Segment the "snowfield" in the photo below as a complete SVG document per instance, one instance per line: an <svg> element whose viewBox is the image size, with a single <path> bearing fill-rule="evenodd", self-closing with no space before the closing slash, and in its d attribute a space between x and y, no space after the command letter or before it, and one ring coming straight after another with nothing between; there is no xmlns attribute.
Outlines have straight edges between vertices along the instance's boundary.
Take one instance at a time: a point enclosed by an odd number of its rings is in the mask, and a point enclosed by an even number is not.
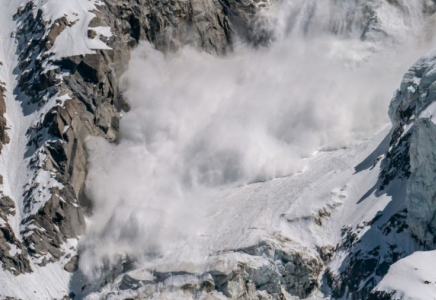
<svg viewBox="0 0 436 300"><path fill-rule="evenodd" d="M436 276L434 268L436 261L436 255L435 251L421 252L418 251L392 265L388 273L377 286L376 290L384 291L392 295L393 299L402 299L406 300L421 299L436 299Z"/></svg>

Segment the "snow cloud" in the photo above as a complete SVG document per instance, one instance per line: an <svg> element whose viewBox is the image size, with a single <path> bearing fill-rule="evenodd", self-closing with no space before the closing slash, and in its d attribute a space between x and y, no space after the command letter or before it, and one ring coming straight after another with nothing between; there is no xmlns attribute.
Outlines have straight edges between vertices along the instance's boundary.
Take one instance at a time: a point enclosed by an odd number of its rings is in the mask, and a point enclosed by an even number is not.
<svg viewBox="0 0 436 300"><path fill-rule="evenodd" d="M225 57L216 57L187 47L165 56L146 43L141 44L133 53L128 72L124 76L124 94L131 106L131 111L125 114L121 123L119 143L113 145L98 139L89 140L90 168L87 184L88 195L95 202L95 210L89 221L89 235L82 240L81 269L89 274L108 260L118 259L121 253L140 260L152 260L177 250L181 243L187 243L194 237L202 234L207 222L207 202L232 187L294 174L304 169L304 159L317 151L328 151L340 147L346 147L366 137L388 122L387 113L388 104L404 73L418 56L416 43L404 36L389 40L384 36L369 36L362 41L362 21L355 7L343 7L327 10L315 6L316 1L294 1L272 17L270 23L275 32L276 40L267 48L254 49L242 43L238 44L234 52ZM328 5L328 1L317 1Z"/></svg>

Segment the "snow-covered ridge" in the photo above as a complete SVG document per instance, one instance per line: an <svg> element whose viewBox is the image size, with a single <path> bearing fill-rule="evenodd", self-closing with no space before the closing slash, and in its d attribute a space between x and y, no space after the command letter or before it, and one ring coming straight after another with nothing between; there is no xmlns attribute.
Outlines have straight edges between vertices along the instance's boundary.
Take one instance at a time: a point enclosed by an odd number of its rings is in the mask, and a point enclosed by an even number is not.
<svg viewBox="0 0 436 300"><path fill-rule="evenodd" d="M54 0L41 0L39 1L33 1L34 7L34 15L36 18L37 11L42 10L43 18L47 23L47 30L43 39L50 33L52 29L61 26L60 22L62 18L66 18L68 23L56 38L56 40L47 53L55 55L50 59L55 60L65 57L79 55L94 54L97 49L111 49L108 45L98 37L93 39L87 34L90 29L89 24L96 15L92 12L97 10L99 6L105 5L102 1L98 0L89 1L85 0L62 1ZM107 38L111 38L111 30L109 26L92 28L94 30L98 30L100 34Z"/></svg>
<svg viewBox="0 0 436 300"><path fill-rule="evenodd" d="M55 114L57 109L65 108L65 103L72 99L71 94L63 85L64 77L71 75L61 70L55 63L64 56L95 53L95 49L110 49L101 39L106 35L110 36L110 31L105 27L99 30L98 41L88 37L88 23L95 16L91 11L96 9L102 3L89 1L31 1L21 4L16 1L3 1L2 5L1 24L1 34L2 46L0 50L1 72L1 80L5 83L6 115L10 138L9 144L3 149L0 161L0 169L3 176L2 191L9 198L3 198L1 207L6 207L6 200L13 199L11 210L0 213L2 230L1 275L2 286L0 297L11 296L23 299L36 299L61 298L68 295L68 284L71 274L63 269L75 255L76 240L78 232L83 232L83 217L79 214L76 218L68 216L68 210L79 209L76 197L65 196L65 180L58 175L60 171L49 149L56 143L65 143L47 127L47 116ZM64 217L71 225L65 224ZM58 264L49 264L59 260Z"/></svg>
<svg viewBox="0 0 436 300"><path fill-rule="evenodd" d="M389 108L390 117L394 125L394 134L392 140L392 147L390 151L391 160L395 160L395 157L403 157L401 160L403 176L410 177L407 190L408 222L417 238L430 246L433 242L433 236L435 232L434 216L436 209L434 201L435 188L432 181L435 175L433 166L434 148L436 128L432 118L435 114L435 103L436 96L433 91L436 80L435 71L436 56L434 52L431 52L417 61L405 75L400 87ZM388 164L385 172L394 172Z"/></svg>
<svg viewBox="0 0 436 300"><path fill-rule="evenodd" d="M406 300L419 299L432 299L436 297L436 275L433 267L436 259L435 251L421 252L418 251L407 257L401 260L392 266L391 267L388 274L384 277L375 290L383 293L394 299L402 299Z"/></svg>

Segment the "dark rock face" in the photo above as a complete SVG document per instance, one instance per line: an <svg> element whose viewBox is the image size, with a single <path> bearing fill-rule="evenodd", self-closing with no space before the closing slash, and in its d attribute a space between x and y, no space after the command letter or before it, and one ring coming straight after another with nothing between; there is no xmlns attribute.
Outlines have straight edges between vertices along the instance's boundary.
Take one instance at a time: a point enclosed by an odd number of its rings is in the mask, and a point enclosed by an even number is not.
<svg viewBox="0 0 436 300"><path fill-rule="evenodd" d="M109 13L102 8L103 14L117 17L115 22L96 20L91 22L90 26L108 24L114 29L127 37L129 45L133 46L141 40L147 40L154 44L158 50L165 52L176 50L185 45L190 45L213 54L224 54L231 49L236 34L250 42L253 40L246 33L252 32L255 25L254 17L258 11L271 5L272 1L268 0L251 1L231 0L218 0L162 1L146 0L122 2L114 0L106 0Z"/></svg>
<svg viewBox="0 0 436 300"><path fill-rule="evenodd" d="M67 101L64 106L60 105L62 101L58 96L75 94L59 77L61 68L53 68L45 73L44 66L50 59L48 44L53 44L60 33L68 26L74 26L67 22L66 18L62 18L53 23L45 37L44 35L46 23L43 19L41 10L34 16L32 3L30 3L14 17L19 25L16 37L22 48L18 49L21 61L19 66L20 78L20 92L26 94L30 102L23 104L28 113L41 112L41 118L28 129L27 134L29 140L26 157L30 158L29 169L33 171L33 177L34 183L25 187L24 202L24 215L21 222L23 239L30 255L39 259L40 266L58 260L63 254L59 247L66 239L76 237L84 232L85 226L82 209L78 204L79 186L75 183L82 176L84 181L85 174L80 164L86 165L86 159L84 153L83 140L88 132L96 134L93 129L82 125L74 126L74 119L70 116L75 116L76 121L81 123L94 118L88 111L84 104L72 101ZM45 174L50 174L52 185L49 180L49 187L42 186L38 179ZM71 133L82 134L82 139L73 138L68 140ZM65 130L66 121L72 121L69 130ZM46 201L42 203L41 194L45 194ZM74 164L79 166L73 172ZM49 98L56 102L50 104Z"/></svg>
<svg viewBox="0 0 436 300"><path fill-rule="evenodd" d="M356 227L351 227L343 228L342 233L342 241L335 248L336 259L340 258L340 267L335 271L328 269L324 275L324 281L331 290L333 297L338 298L346 297L352 299L368 299L376 296L371 294L373 290L384 276L387 274L389 269L392 264L416 251L426 249L413 238L407 223L408 211L404 208L396 212L395 207L405 207L404 198L404 193L398 193L403 194L403 198L394 197L391 203L384 211L380 211L372 221L357 225ZM397 186L390 189L393 190L399 188Z"/></svg>
<svg viewBox="0 0 436 300"><path fill-rule="evenodd" d="M3 269L8 271L15 275L32 272L29 260L27 256L27 252L20 242L16 237L11 227L7 224L3 225L0 225L0 260L2 264Z"/></svg>

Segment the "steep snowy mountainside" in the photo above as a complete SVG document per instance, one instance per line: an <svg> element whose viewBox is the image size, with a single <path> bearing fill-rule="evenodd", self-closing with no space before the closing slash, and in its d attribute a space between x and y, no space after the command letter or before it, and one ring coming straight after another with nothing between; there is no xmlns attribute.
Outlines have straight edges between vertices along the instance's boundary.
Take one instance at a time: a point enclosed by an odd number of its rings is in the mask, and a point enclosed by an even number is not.
<svg viewBox="0 0 436 300"><path fill-rule="evenodd" d="M199 235L176 237L164 256L148 251L155 233L134 226L125 231L118 224L132 215L131 206L116 206L120 213L103 225L97 223L98 212L112 210L111 204L92 197L98 194L85 184L89 173L98 174L98 166L94 159L96 153L106 158L106 168L116 164L118 158L139 152L110 152L106 142L89 142L89 137L98 137L117 146L130 141L123 128L136 113L133 99L127 99L129 84L122 75L128 69L132 50L144 40L152 45L148 48L168 55L157 56L165 63L175 51L174 58L200 50L220 58L224 65L242 66L238 78L206 74L203 79L215 78L238 91L253 63L239 65L238 54L263 63L261 70L274 79L276 64L268 68L268 58L291 53L299 55L305 49L324 49L332 61L357 69L385 52L402 63L392 60L393 70L401 70L432 44L435 6L431 0L396 1L374 0L337 1L193 0L158 1L150 0L54 0L12 1L0 0L0 252L0 299L154 299L293 299L304 298L363 299L380 294L370 292L374 287L389 294L401 290L393 283L400 272L422 262L418 253L389 267L398 260L418 250L432 248L434 212L432 180L432 126L433 55L425 56L407 74L389 109L394 127L392 137L388 128L351 141L343 148L330 141L315 154L297 162L302 171L293 175L260 177L262 181L240 181L213 192L201 194L212 201L186 207L208 217ZM178 95L195 95L189 88L195 87L197 77L191 72L191 84L170 83L164 88ZM371 117L365 129L378 127L380 112L360 112ZM126 184L127 195L137 197L148 184L140 183L135 189ZM144 257L139 258L124 251L133 245ZM143 234L141 243L126 245L130 237ZM144 211L144 216L157 218L166 205L161 205L154 215ZM289 41L267 56L269 46ZM338 88L321 85L326 94ZM303 55L303 63L318 60ZM288 83L306 86L299 79ZM153 95L144 93L146 105ZM143 132L129 132L135 139ZM392 86L392 77L382 84ZM99 190L108 190L109 180ZM194 159L191 167L201 169ZM424 245L412 239L412 232ZM324 79L310 74L307 78ZM323 66L333 66L329 59ZM159 79L160 73L149 78ZM279 133L282 128L272 128Z"/></svg>
<svg viewBox="0 0 436 300"><path fill-rule="evenodd" d="M433 163L434 153L433 149L434 121L433 122L435 96L433 91L436 80L435 74L435 53L431 53L422 58L406 73L399 89L389 108L389 113L394 125L394 132L391 143L392 147L389 153L389 163L385 172L387 178L396 172L409 179L407 191L408 217L408 223L418 239L431 247L434 239L434 215L436 211L434 200L435 191L433 185L434 172ZM392 161L396 166L390 167Z"/></svg>
<svg viewBox="0 0 436 300"><path fill-rule="evenodd" d="M401 176L407 180L407 189L405 193L405 202L407 211L406 220L412 234L420 243L425 250L433 250L435 241L434 220L435 213L433 180L434 176L434 137L435 131L433 115L434 116L435 99L433 90L436 79L434 75L435 53L431 52L418 60L405 75L400 87L390 105L389 112L393 125L393 133L386 163L382 172L382 178L385 182L394 176ZM431 263L435 255L434 251L427 252L417 252L401 260L393 265L386 276L378 285L376 290L379 295L388 295L393 299L430 299L434 296L436 291L432 274Z"/></svg>
<svg viewBox="0 0 436 300"><path fill-rule="evenodd" d="M87 136L100 136L112 141L116 140L121 109L129 110L118 89L118 78L126 69L129 56L129 50L137 44L140 38L155 42L165 49L172 45L173 34L168 38L163 38L174 22L191 22L193 11L208 13L207 18L197 18L198 34L191 36L190 43L197 42L199 36L207 36L200 46L214 53L221 53L230 46L234 27L227 17L229 9L244 9L240 17L231 16L242 28L262 1L246 9L247 3L229 3L225 8L214 2L205 7L198 1L188 5L184 0L164 7L159 2L133 1L121 4L116 1L67 1L24 1L3 1L1 20L2 28L0 62L2 94L7 105L2 105L2 112L6 111L7 125L1 120L1 144L9 142L5 130L9 130L10 142L3 150L1 155L3 180L0 222L2 228L0 261L3 269L1 295L27 299L37 297L41 299L68 297L70 274L77 269L76 245L78 236L85 232L84 212L92 206L83 191L87 168L84 142ZM163 10L167 11L171 8L178 13L163 14ZM211 29L204 25L211 22L217 25ZM212 35L221 36L213 40Z"/></svg>

